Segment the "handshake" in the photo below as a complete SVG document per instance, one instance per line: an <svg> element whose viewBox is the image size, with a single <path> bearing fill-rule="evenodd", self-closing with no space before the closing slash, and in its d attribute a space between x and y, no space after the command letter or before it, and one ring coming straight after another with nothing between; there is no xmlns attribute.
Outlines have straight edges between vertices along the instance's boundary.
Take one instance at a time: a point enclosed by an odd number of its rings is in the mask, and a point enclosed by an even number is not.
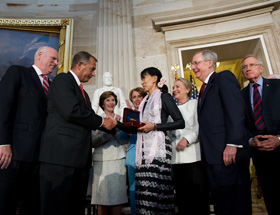
<svg viewBox="0 0 280 215"><path fill-rule="evenodd" d="M102 125L105 129L110 130L114 128L114 126L115 128L117 124L117 120L111 117L107 116L108 117L103 118L103 123Z"/></svg>

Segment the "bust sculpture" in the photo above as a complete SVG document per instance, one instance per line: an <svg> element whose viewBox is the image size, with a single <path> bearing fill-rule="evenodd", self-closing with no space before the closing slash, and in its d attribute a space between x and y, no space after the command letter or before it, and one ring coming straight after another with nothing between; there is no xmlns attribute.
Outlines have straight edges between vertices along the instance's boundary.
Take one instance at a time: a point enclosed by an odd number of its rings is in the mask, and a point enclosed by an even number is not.
<svg viewBox="0 0 280 215"><path fill-rule="evenodd" d="M105 72L103 75L103 80L102 78L103 83L103 87L101 88L96 89L93 96L92 105L93 110L99 115L100 115L105 112L103 112L102 108L99 107L99 99L101 94L106 91L112 91L117 95L118 101L117 105L115 108L115 114L117 114L121 116L122 118L123 114L123 110L126 106L127 107L124 95L121 89L116 87L114 87L112 86L113 78L111 73L109 72Z"/></svg>

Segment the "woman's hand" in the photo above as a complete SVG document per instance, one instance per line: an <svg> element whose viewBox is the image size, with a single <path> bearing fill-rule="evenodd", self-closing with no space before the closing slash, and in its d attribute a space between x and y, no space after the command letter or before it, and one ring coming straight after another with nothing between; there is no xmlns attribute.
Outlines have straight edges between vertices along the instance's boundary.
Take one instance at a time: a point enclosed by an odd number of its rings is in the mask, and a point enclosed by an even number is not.
<svg viewBox="0 0 280 215"><path fill-rule="evenodd" d="M115 119L118 121L120 121L121 117L120 115L116 114Z"/></svg>
<svg viewBox="0 0 280 215"><path fill-rule="evenodd" d="M187 147L189 143L187 142L189 141L184 138L182 138L178 143L176 148L178 149L176 150L182 151Z"/></svg>
<svg viewBox="0 0 280 215"><path fill-rule="evenodd" d="M138 127L138 131L143 131L141 132L147 133L153 130L154 130L155 124L147 121L142 122L146 124L145 125L139 128Z"/></svg>

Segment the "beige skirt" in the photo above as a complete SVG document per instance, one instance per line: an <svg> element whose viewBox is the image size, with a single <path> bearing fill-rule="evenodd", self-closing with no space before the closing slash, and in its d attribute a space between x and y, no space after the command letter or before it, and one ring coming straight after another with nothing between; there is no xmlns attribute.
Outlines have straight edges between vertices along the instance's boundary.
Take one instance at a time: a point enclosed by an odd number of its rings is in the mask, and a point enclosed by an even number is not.
<svg viewBox="0 0 280 215"><path fill-rule="evenodd" d="M117 205L126 203L128 201L127 196L126 176L125 157L124 159L109 161L100 161L102 162L94 161L93 164L93 174L92 195L92 199L90 203L98 205Z"/></svg>

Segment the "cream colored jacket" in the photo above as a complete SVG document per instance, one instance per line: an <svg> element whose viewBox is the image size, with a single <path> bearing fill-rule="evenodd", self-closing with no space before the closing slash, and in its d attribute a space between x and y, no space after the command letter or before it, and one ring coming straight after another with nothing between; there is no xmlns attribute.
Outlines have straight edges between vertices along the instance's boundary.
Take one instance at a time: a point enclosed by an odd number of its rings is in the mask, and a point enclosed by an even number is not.
<svg viewBox="0 0 280 215"><path fill-rule="evenodd" d="M191 163L202 160L201 159L200 149L200 145L198 141L198 127L199 129L197 118L197 101L196 99L192 99L181 105L178 105L179 110L180 110L185 121L185 128L183 129L178 129L174 132L172 134L172 157L171 164ZM183 151L177 151L176 147L178 143L182 138L184 138L188 140L189 144L188 148L187 146Z"/></svg>

